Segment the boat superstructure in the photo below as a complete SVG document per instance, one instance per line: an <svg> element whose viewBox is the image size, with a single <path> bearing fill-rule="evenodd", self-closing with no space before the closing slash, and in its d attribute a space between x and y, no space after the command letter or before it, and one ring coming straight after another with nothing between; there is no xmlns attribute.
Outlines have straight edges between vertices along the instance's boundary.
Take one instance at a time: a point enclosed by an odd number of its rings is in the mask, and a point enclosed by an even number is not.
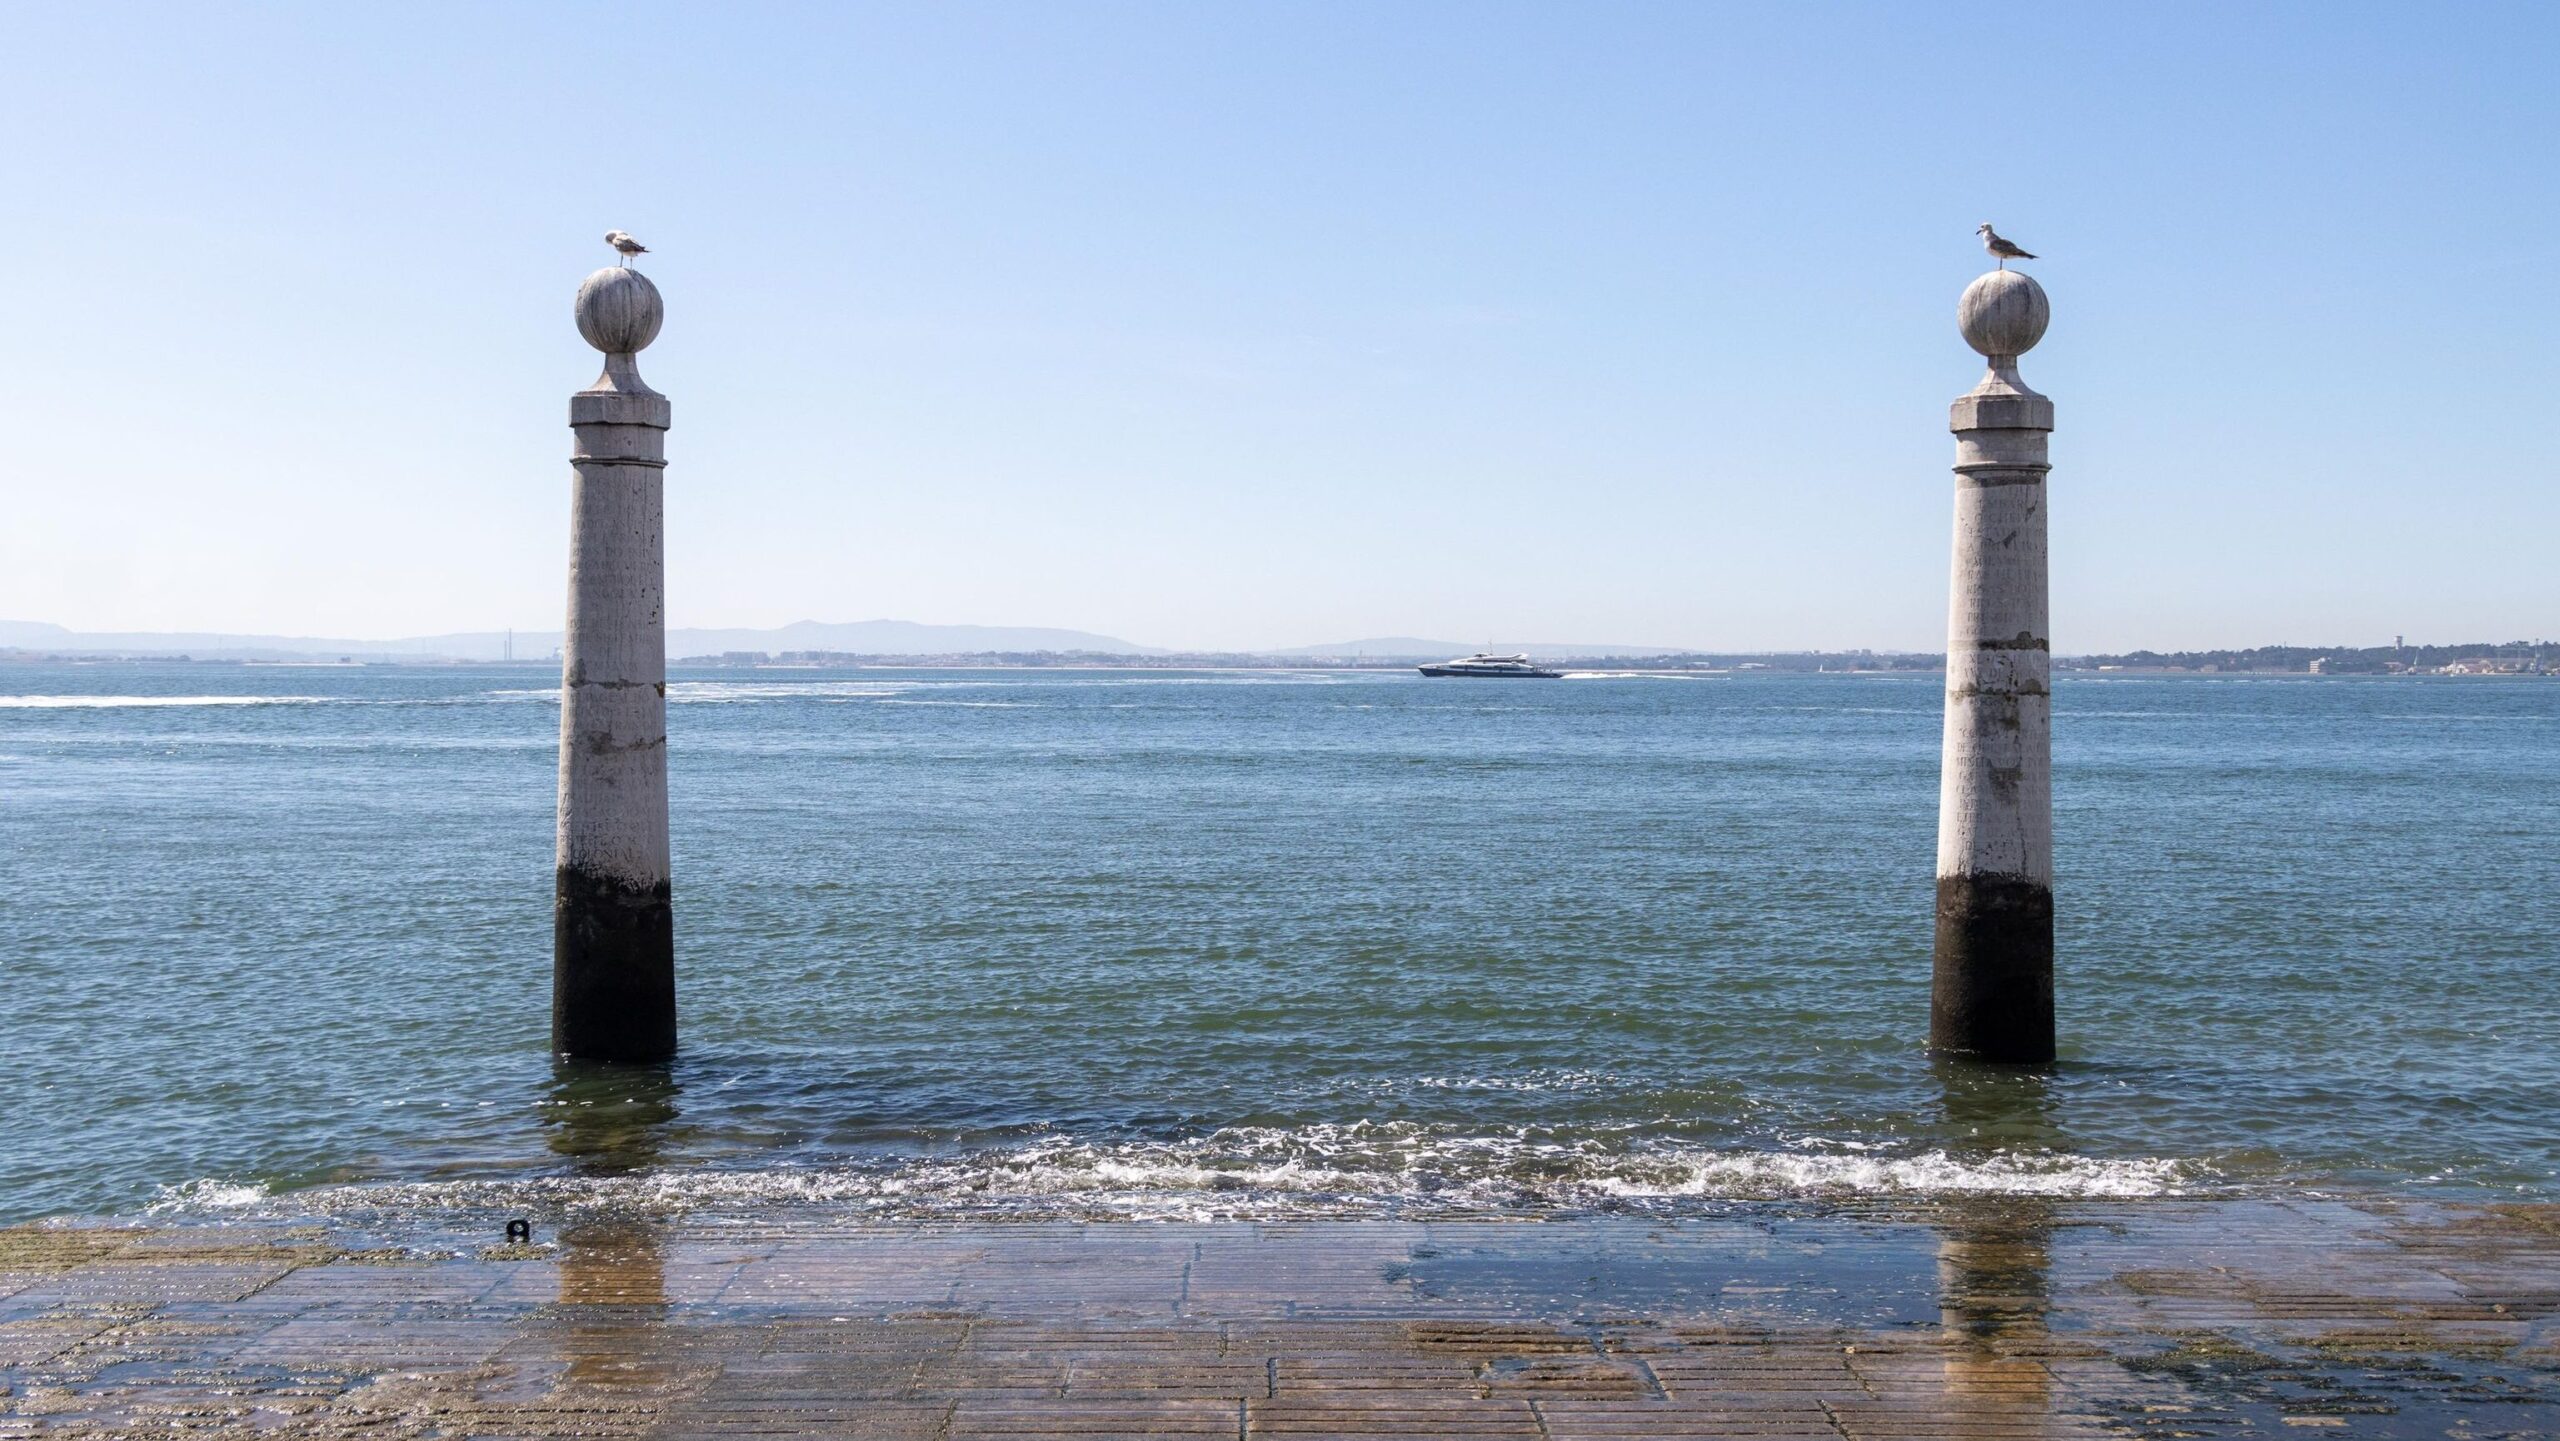
<svg viewBox="0 0 2560 1441"><path fill-rule="evenodd" d="M1501 655L1478 653L1465 658L1426 664L1417 667L1421 674L1428 677L1538 678L1561 678L1561 672L1536 666L1525 654Z"/></svg>

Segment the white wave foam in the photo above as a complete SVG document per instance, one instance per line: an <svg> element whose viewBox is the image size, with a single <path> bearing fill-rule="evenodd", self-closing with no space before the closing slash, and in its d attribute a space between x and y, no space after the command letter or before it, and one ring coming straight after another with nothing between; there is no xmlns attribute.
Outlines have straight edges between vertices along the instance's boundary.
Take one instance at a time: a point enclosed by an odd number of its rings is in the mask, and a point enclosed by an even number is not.
<svg viewBox="0 0 2560 1441"><path fill-rule="evenodd" d="M666 696L670 703L730 703L807 700L880 700L899 704L963 706L982 708L1036 708L1041 702L1024 700L964 700L930 697L931 692L1172 685L1338 684L1339 678L1323 674L1259 673L1208 677L1182 676L1091 676L1034 680L948 679L878 679L815 681L669 681ZM481 700L559 702L561 693L557 686L537 689L495 689L479 693Z"/></svg>
<svg viewBox="0 0 2560 1441"><path fill-rule="evenodd" d="M670 704L741 703L770 701L876 699L898 696L918 687L912 683L874 681L852 682L693 682L670 682L665 697ZM481 699L492 701L535 701L557 705L562 695L557 686L539 689L504 689L481 692Z"/></svg>
<svg viewBox="0 0 2560 1441"><path fill-rule="evenodd" d="M1667 1162L1651 1176L1609 1177L1593 1183L1602 1194L1626 1198L1721 1197L1758 1194L1828 1196L2020 1195L2065 1198L2135 1198L2170 1194L2179 1188L2180 1163L2156 1158L2102 1159L2044 1154L1959 1158L1939 1150L1895 1159L1853 1154L1727 1153Z"/></svg>
<svg viewBox="0 0 2560 1441"><path fill-rule="evenodd" d="M833 699L875 699L903 694L916 686L912 683L874 681L790 682L669 682L666 699L671 703L729 703L780 700Z"/></svg>
<svg viewBox="0 0 2560 1441"><path fill-rule="evenodd" d="M83 695L0 695L0 709L56 709L245 706L335 703L331 697L289 695L203 695L181 696Z"/></svg>
<svg viewBox="0 0 2560 1441"><path fill-rule="evenodd" d="M1408 1086L1422 1089L1472 1091L1519 1091L1530 1092L1596 1089L1621 1083L1621 1078L1607 1073L1581 1069L1540 1069L1512 1075L1492 1074L1483 1075L1417 1076L1386 1081L1381 1088Z"/></svg>
<svg viewBox="0 0 2560 1441"><path fill-rule="evenodd" d="M239 1183L220 1178L201 1178L178 1185L161 1187L157 1198L144 1208L147 1215L155 1215L246 1210L270 1199L272 1193L264 1183Z"/></svg>
<svg viewBox="0 0 2560 1441"><path fill-rule="evenodd" d="M1619 1148L1594 1139L1556 1140L1527 1132L1448 1135L1405 1123L1284 1128L1234 1127L1184 1141L1098 1143L1059 1139L1006 1149L833 1167L651 1169L629 1174L341 1185L283 1194L215 1178L164 1189L150 1212L400 1218L504 1210L661 1216L811 1206L836 1206L864 1216L907 1218L982 1216L1140 1220L1438 1215L1529 1216L1628 1208L1673 1212L1695 1203L2003 1195L2122 1200L2178 1194L2207 1172L2180 1161L2021 1152L1962 1158L1940 1150L1891 1157L1845 1146L1763 1152L1656 1143Z"/></svg>

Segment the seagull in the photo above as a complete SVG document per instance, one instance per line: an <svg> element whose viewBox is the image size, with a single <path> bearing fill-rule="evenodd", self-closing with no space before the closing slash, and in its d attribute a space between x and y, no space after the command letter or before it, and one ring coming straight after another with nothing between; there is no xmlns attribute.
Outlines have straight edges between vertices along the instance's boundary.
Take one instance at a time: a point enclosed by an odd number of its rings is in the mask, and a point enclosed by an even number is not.
<svg viewBox="0 0 2560 1441"><path fill-rule="evenodd" d="M1977 233L1982 237L1985 250L1999 261L1998 268L2004 270L2008 259L2032 259L2038 257L1999 235L1988 221L1978 226Z"/></svg>
<svg viewBox="0 0 2560 1441"><path fill-rule="evenodd" d="M604 240L623 256L623 265L627 268L632 257L649 251L625 231L616 229L606 232Z"/></svg>

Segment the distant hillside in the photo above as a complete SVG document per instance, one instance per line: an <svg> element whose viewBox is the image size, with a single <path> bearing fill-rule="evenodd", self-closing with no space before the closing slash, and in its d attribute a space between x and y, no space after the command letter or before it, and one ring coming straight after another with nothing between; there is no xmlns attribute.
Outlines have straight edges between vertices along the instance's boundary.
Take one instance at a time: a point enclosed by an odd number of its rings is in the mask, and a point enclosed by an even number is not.
<svg viewBox="0 0 2560 1441"><path fill-rule="evenodd" d="M833 651L888 655L939 655L1005 651L1074 651L1137 655L1163 652L1099 634L1055 628L938 625L892 620L849 623L799 622L771 629L674 629L668 636L669 654L678 657L736 651ZM507 636L499 630L383 640L187 632L88 633L40 622L0 621L0 647L41 652L116 655L188 655L205 658L288 659L316 656L392 659L496 660L505 652ZM512 654L520 660L544 658L561 644L559 632L516 631Z"/></svg>
<svg viewBox="0 0 2560 1441"><path fill-rule="evenodd" d="M1348 657L1358 655L1386 658L1438 658L1470 653L1475 647L1449 642L1403 637L1385 637L1278 649L1258 653L1276 657Z"/></svg>
<svg viewBox="0 0 2560 1441"><path fill-rule="evenodd" d="M0 621L0 647L30 651L90 655L176 655L230 659L298 659L316 656L425 659L498 658L504 634L434 636L385 640L198 632L79 632L48 623ZM558 642L556 632L547 636L518 632L515 653L521 657L546 655Z"/></svg>
<svg viewBox="0 0 2560 1441"><path fill-rule="evenodd" d="M1070 651L1138 655L1164 654L1160 648L1140 646L1111 636L1059 628L927 624L897 620L876 620L850 623L797 622L774 629L679 629L669 632L669 654L679 656L715 654L727 651L820 651L880 655L932 655L989 652Z"/></svg>

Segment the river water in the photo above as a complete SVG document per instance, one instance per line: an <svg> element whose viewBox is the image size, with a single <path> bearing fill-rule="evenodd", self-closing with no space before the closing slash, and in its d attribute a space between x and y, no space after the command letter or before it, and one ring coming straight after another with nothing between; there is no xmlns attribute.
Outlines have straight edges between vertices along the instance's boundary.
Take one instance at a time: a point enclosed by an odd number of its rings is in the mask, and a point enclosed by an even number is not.
<svg viewBox="0 0 2560 1441"><path fill-rule="evenodd" d="M0 1214L413 1214L612 1205L670 1213L815 1202L877 1215L1282 1216L1676 1211L1746 1200L1993 1193L2116 1196L2325 1191L2560 1196L2560 684L2540 680L2065 676L2055 686L2061 1063L2045 1076L1933 1063L1925 1038L1940 681L1933 677L1756 675L1503 682L1337 672L679 670L669 696L684 1057L662 1072L559 1069L545 1056L556 691L532 668L166 665L0 667Z"/></svg>

